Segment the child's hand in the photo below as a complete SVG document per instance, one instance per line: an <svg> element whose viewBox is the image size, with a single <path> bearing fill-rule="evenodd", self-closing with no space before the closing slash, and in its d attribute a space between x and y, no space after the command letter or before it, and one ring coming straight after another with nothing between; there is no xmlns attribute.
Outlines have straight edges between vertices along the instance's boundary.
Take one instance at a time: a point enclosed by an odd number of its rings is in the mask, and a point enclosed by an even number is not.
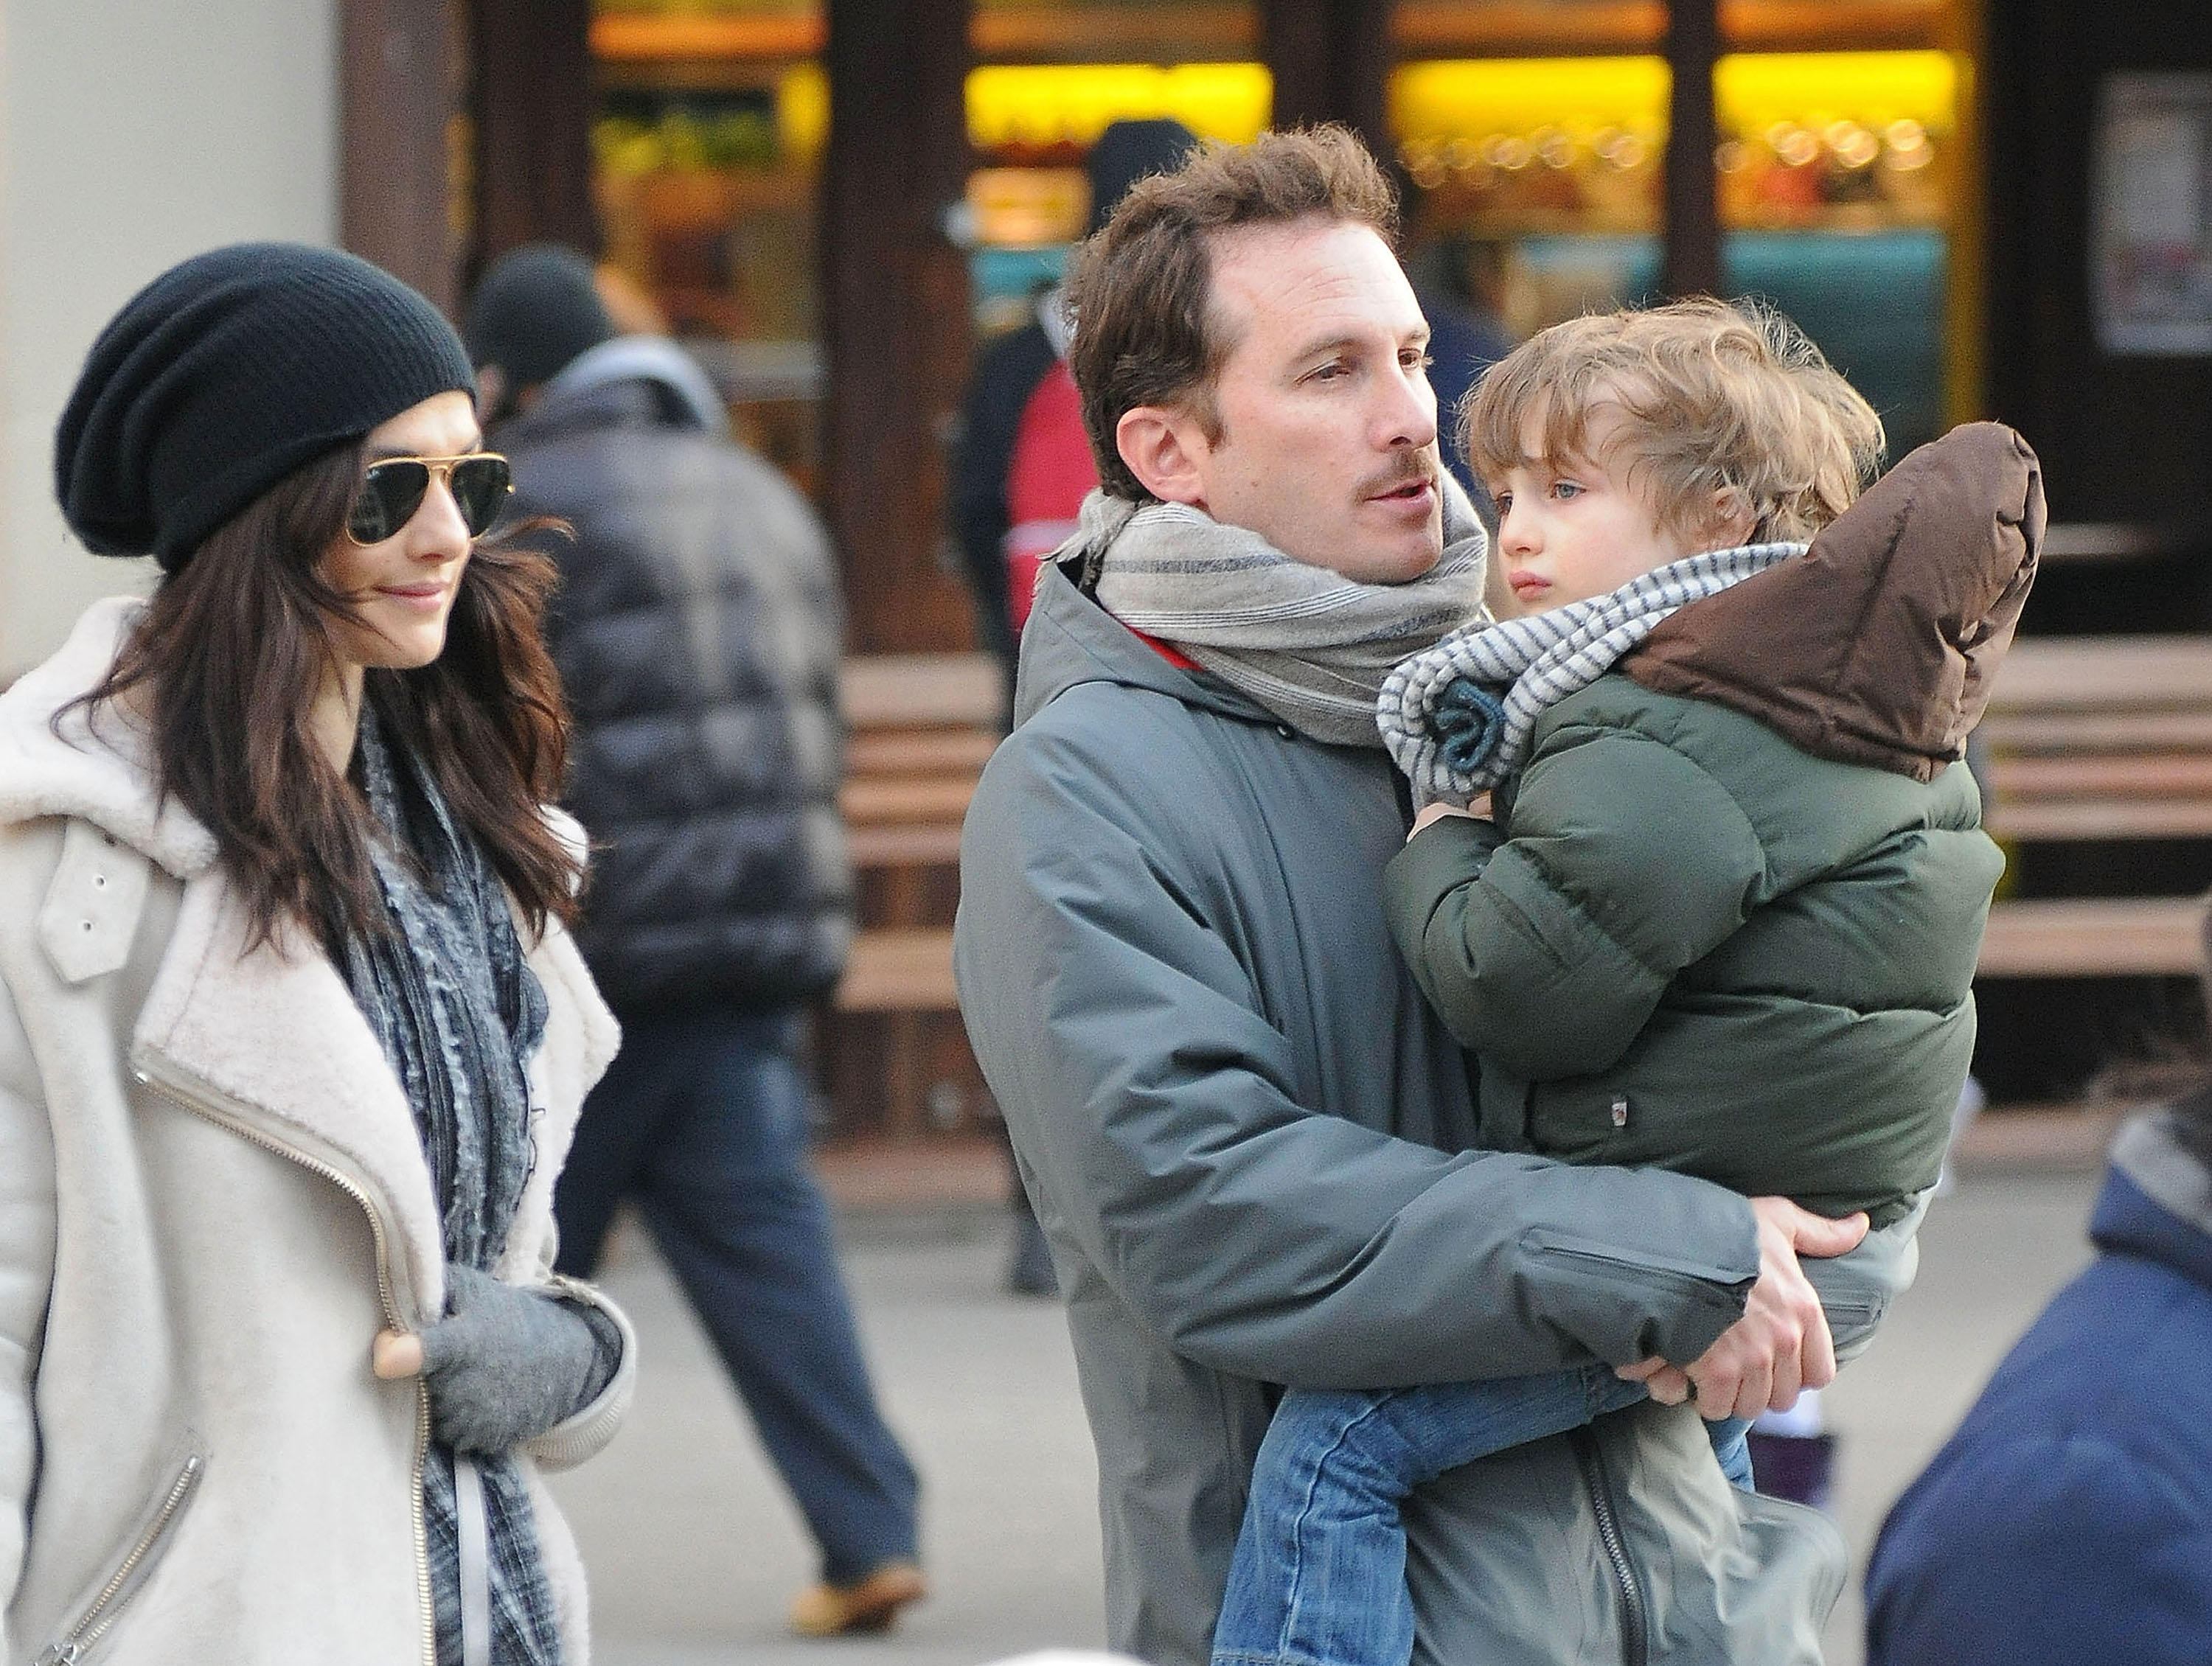
<svg viewBox="0 0 2212 1666"><path fill-rule="evenodd" d="M1436 822L1448 816L1488 820L1492 817L1491 797L1488 792L1480 795L1463 808L1443 803L1433 803L1423 808L1417 815L1408 835L1409 839Z"/></svg>
<svg viewBox="0 0 2212 1666"><path fill-rule="evenodd" d="M1752 1199L1759 1230L1762 1268L1741 1318L1686 1369L1650 1360L1618 1369L1623 1378L1644 1381L1655 1401L1676 1405L1694 1393L1700 1415L1711 1421L1790 1408L1803 1388L1826 1386L1836 1372L1832 1337L1817 1295L1798 1265L1799 1254L1825 1257L1843 1254L1863 1240L1869 1222L1863 1213L1838 1221L1815 1215L1782 1198Z"/></svg>

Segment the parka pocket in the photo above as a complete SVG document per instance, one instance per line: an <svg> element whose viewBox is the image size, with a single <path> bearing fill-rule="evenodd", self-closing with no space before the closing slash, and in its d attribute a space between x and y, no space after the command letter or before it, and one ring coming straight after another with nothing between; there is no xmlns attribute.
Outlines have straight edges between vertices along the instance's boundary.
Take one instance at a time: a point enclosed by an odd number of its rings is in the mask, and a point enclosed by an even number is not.
<svg viewBox="0 0 2212 1666"><path fill-rule="evenodd" d="M78 1611L72 1623L37 1657L35 1666L74 1666L88 1659L143 1587L173 1540L177 1527L191 1505L206 1469L206 1457L194 1444L173 1464L167 1481L135 1521L126 1547L105 1578Z"/></svg>

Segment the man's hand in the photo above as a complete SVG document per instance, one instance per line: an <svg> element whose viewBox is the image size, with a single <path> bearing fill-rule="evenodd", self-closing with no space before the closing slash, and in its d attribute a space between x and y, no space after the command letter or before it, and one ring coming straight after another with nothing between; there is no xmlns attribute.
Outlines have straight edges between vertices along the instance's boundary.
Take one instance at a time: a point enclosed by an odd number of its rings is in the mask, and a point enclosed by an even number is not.
<svg viewBox="0 0 2212 1666"><path fill-rule="evenodd" d="M1618 1369L1621 1378L1644 1382L1655 1401L1674 1405L1695 1394L1698 1411L1707 1420L1754 1417L1764 1409L1788 1409L1802 1389L1826 1386L1837 1371L1832 1337L1817 1295L1798 1265L1798 1256L1833 1257L1856 1247L1868 1231L1869 1219L1863 1212L1838 1221L1814 1215L1781 1197L1752 1199L1759 1234L1761 1268L1741 1318L1718 1338L1700 1359L1680 1369L1656 1358Z"/></svg>
<svg viewBox="0 0 2212 1666"><path fill-rule="evenodd" d="M1434 803L1424 807L1417 815L1408 835L1408 839L1449 815L1487 820L1492 817L1491 796L1486 792L1474 798L1464 808L1441 802Z"/></svg>

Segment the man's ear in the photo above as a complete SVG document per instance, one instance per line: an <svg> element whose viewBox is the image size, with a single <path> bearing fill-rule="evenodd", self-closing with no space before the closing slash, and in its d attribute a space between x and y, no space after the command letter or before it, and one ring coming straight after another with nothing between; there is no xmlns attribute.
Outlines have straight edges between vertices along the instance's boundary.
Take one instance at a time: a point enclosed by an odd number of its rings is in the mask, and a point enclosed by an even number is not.
<svg viewBox="0 0 2212 1666"><path fill-rule="evenodd" d="M1125 411L1116 425L1116 444L1120 457L1147 491L1159 500L1205 507L1203 463L1211 449L1197 421L1188 414L1164 407L1141 406Z"/></svg>

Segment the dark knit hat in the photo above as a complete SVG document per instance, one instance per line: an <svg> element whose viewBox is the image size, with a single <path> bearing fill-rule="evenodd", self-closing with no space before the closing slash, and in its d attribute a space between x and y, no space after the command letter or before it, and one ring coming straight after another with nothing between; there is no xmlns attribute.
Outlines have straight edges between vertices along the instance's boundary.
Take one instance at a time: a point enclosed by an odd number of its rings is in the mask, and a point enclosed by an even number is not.
<svg viewBox="0 0 2212 1666"><path fill-rule="evenodd" d="M189 259L154 280L124 307L97 338L58 427L55 462L57 492L67 523L89 550L106 555L151 554L173 573L209 536L289 474L432 397L452 390L474 393L474 376L455 330L425 297L380 269L347 253L310 245L267 243L233 245Z"/></svg>
<svg viewBox="0 0 2212 1666"><path fill-rule="evenodd" d="M617 333L595 287L592 265L574 250L560 245L539 244L516 248L495 261L482 277L464 320L463 335L476 365L499 367L513 387L529 387L550 380L580 354Z"/></svg>
<svg viewBox="0 0 2212 1666"><path fill-rule="evenodd" d="M1144 178L1179 170L1199 142L1194 133L1182 123L1171 118L1115 121L1106 127L1085 159L1091 191L1089 233L1094 234L1103 228L1130 187Z"/></svg>

